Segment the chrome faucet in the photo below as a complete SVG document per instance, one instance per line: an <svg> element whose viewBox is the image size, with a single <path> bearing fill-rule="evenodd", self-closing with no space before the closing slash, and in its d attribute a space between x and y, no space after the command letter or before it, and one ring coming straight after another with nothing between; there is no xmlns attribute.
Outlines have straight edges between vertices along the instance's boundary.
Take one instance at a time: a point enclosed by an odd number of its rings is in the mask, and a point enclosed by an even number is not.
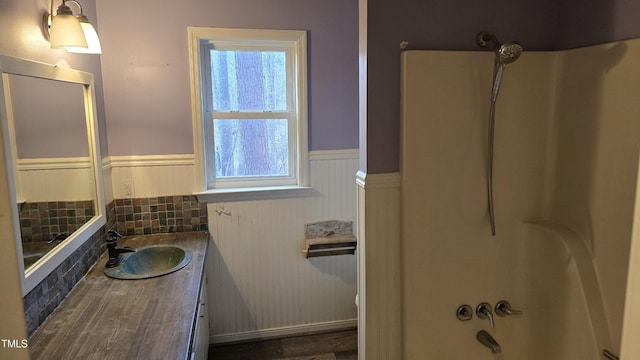
<svg viewBox="0 0 640 360"><path fill-rule="evenodd" d="M484 330L480 330L476 335L477 340L482 344L488 348L490 349L493 354L500 354L501 352L501 348L499 344L497 342L488 332Z"/></svg>
<svg viewBox="0 0 640 360"><path fill-rule="evenodd" d="M516 310L512 309L510 304L507 300L502 300L497 303L495 307L495 311L496 315L503 317L505 316L512 315L521 315L523 312L520 310Z"/></svg>
<svg viewBox="0 0 640 360"><path fill-rule="evenodd" d="M119 247L117 243L118 239L123 237L121 234L114 230L109 230L107 233L106 245L107 244L109 259L104 267L110 268L118 266L122 260L122 253L131 252L135 252L136 249L129 247Z"/></svg>
<svg viewBox="0 0 640 360"><path fill-rule="evenodd" d="M494 318L491 309L493 308L487 303L483 302L477 306L476 311L477 316L481 319L488 319L490 323L491 328L494 328Z"/></svg>
<svg viewBox="0 0 640 360"><path fill-rule="evenodd" d="M71 234L67 233L59 233L49 240L48 239L47 244L51 244L55 242L62 242L62 240L64 240Z"/></svg>

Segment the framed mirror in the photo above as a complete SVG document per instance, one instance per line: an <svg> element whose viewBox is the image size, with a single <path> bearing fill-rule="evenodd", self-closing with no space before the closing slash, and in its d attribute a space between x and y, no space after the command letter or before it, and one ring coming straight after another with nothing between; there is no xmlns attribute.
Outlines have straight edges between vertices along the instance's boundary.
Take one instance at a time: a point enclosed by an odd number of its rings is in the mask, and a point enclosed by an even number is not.
<svg viewBox="0 0 640 360"><path fill-rule="evenodd" d="M104 198L97 131L93 74L42 63L0 55L0 117L3 144L5 148L9 173L13 174L8 179L11 191L14 223L19 261L23 275L23 296L32 289L106 223L104 211Z"/></svg>

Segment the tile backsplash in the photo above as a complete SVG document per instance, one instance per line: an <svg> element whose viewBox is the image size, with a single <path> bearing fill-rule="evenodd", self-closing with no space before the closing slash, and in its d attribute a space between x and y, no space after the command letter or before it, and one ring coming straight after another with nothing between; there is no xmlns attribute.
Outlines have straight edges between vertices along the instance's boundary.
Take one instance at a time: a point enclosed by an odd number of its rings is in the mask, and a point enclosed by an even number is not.
<svg viewBox="0 0 640 360"><path fill-rule="evenodd" d="M104 226L99 231L94 234L50 274L23 298L27 328L27 332L29 336L37 329L64 299L73 288L94 265L106 248L104 237L106 231Z"/></svg>
<svg viewBox="0 0 640 360"><path fill-rule="evenodd" d="M64 201L42 202L30 202L19 204L19 218L21 234L23 242L40 242L50 240L59 234L69 234L75 231L89 220L95 216L94 200L88 200L86 201Z"/></svg>
<svg viewBox="0 0 640 360"><path fill-rule="evenodd" d="M146 198L120 199L115 200L116 229L123 235L135 235L176 232L207 230L207 210L206 203L199 203L196 197L191 195L169 196Z"/></svg>

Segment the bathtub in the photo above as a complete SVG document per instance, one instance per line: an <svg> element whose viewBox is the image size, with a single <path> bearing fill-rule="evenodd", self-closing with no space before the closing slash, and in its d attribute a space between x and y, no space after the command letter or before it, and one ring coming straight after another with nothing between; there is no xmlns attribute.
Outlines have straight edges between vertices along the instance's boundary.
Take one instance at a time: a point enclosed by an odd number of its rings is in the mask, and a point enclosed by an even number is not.
<svg viewBox="0 0 640 360"><path fill-rule="evenodd" d="M602 300L596 271L590 254L581 238L568 228L548 221L536 221L523 223L524 301L525 313L517 359L522 360L600 360L604 349L611 349L611 338Z"/></svg>

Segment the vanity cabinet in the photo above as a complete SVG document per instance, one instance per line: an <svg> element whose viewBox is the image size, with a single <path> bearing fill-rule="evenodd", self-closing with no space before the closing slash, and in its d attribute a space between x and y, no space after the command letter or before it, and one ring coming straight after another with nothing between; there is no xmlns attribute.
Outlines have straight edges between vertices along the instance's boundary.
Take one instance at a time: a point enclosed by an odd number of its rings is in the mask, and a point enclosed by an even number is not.
<svg viewBox="0 0 640 360"><path fill-rule="evenodd" d="M194 330L191 342L191 353L190 360L207 360L208 356L209 340L210 331L209 324L209 319L207 289L207 279L205 274L199 291L198 308L196 312Z"/></svg>
<svg viewBox="0 0 640 360"><path fill-rule="evenodd" d="M204 264L210 235L205 231L162 234L131 236L122 238L119 245L140 248L155 245L168 245L182 248L193 255L191 261L184 268L163 276L137 280L124 280L107 277L103 272L108 257L106 251L96 265L73 290L65 300L29 339L29 352L32 359L116 359L137 360L160 359L207 359L209 338L207 290Z"/></svg>

